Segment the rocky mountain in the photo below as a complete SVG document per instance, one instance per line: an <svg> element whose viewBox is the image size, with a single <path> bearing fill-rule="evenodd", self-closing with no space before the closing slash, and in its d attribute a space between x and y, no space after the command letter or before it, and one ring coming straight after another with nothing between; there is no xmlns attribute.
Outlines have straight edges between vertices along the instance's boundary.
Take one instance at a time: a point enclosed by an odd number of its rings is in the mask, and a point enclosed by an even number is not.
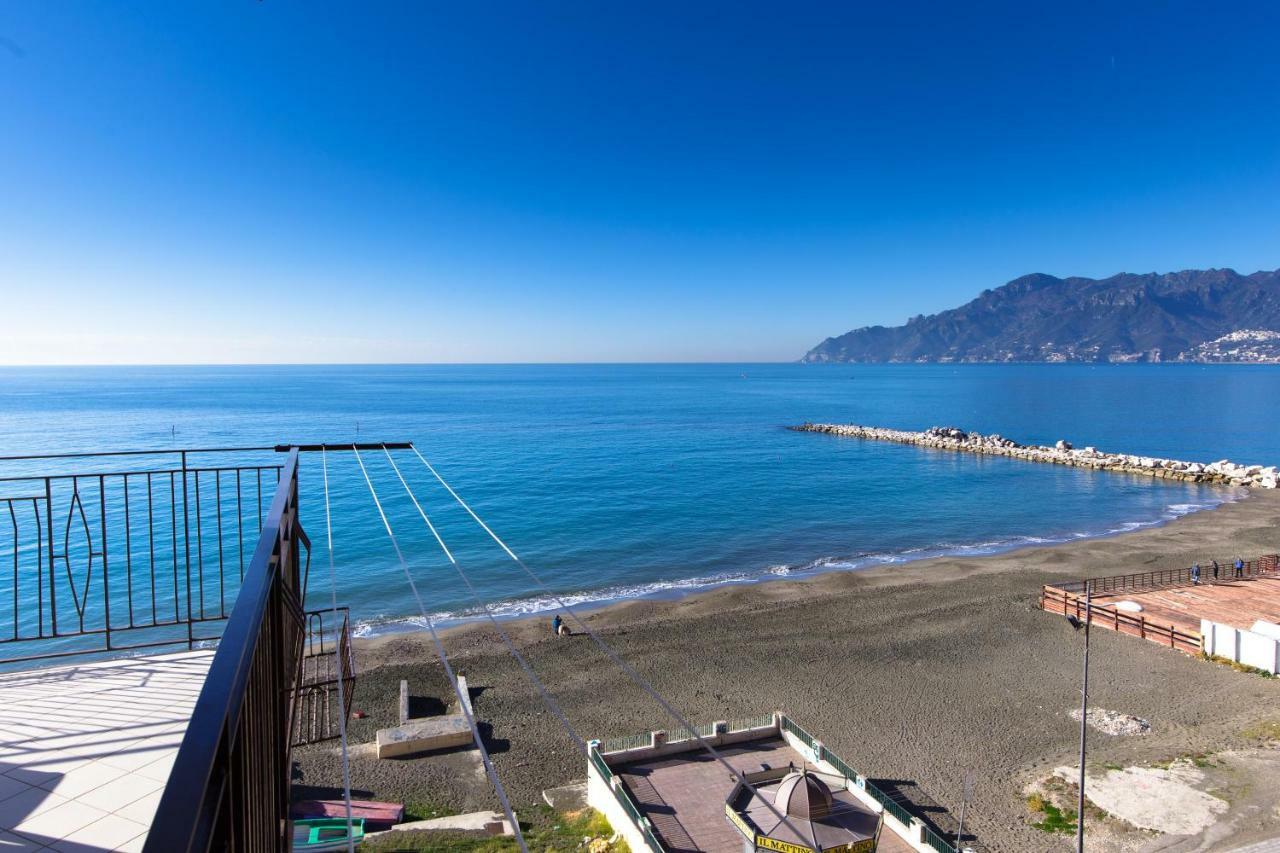
<svg viewBox="0 0 1280 853"><path fill-rule="evenodd" d="M1119 274L1102 280L1077 277L1059 278L1043 274L1026 275L993 290L987 290L964 306L928 316L918 316L899 327L867 326L824 341L804 355L803 362L1235 362L1280 363L1280 270L1242 275L1228 268L1159 274Z"/></svg>

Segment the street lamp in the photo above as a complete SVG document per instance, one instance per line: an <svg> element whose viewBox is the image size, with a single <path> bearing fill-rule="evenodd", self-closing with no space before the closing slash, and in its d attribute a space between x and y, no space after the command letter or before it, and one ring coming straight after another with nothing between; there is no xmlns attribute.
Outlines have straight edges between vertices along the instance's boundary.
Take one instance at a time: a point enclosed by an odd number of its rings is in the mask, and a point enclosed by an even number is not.
<svg viewBox="0 0 1280 853"><path fill-rule="evenodd" d="M1089 644L1089 633L1091 621L1091 585L1085 580L1086 591L1084 620L1070 614L1066 618L1074 630L1079 631L1083 626L1084 634L1084 646L1081 713L1080 726L1080 757L1077 826L1077 853L1084 853L1085 766L1088 698Z"/></svg>

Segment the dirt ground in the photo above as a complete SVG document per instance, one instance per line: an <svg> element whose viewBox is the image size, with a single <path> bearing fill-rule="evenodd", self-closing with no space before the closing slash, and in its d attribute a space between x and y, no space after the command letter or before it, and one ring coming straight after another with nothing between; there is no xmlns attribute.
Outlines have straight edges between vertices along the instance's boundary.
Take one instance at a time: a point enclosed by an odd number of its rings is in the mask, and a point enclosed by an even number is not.
<svg viewBox="0 0 1280 853"><path fill-rule="evenodd" d="M946 830L959 809L966 770L975 770L977 781L965 823L991 851L1072 850L1073 839L1032 828L1026 799L1028 786L1077 761L1078 729L1067 713L1079 702L1081 639L1063 619L1036 609L1039 586L1056 580L1173 567L1280 551L1280 494L1262 493L1240 502L1125 535L981 557L943 558L807 580L725 588L673 602L629 602L586 615L587 623L685 716L696 723L784 710L866 776L896 782ZM1094 629L1090 689L1093 704L1150 720L1151 731L1140 737L1090 736L1090 770L1166 763L1180 756L1207 756L1262 747L1280 724L1280 679L1265 679L1105 630ZM518 810L540 802L542 789L585 777L585 759L485 623L447 631L445 642L451 661L468 675L498 773ZM504 623L581 738L602 738L676 726L585 634L558 640L540 620ZM424 713L441 712L448 689L429 642L422 635L402 634L361 642L355 706L371 716L351 722L351 742L370 741L376 728L395 724L398 680L407 677ZM353 758L352 783L359 795L406 801L414 811L494 809L496 799L467 755L395 762ZM1259 806L1264 791L1280 791L1280 762L1258 760L1241 783L1253 794L1237 794L1209 839L1138 832L1128 840L1171 850L1224 850L1280 831L1280 815ZM298 752L302 781L322 793L341 782L339 760L330 747L312 747Z"/></svg>

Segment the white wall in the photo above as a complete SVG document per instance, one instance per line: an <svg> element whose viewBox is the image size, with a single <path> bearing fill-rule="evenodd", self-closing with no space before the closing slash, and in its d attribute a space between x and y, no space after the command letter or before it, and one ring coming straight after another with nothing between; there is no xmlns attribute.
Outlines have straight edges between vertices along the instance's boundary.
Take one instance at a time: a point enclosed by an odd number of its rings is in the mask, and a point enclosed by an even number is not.
<svg viewBox="0 0 1280 853"><path fill-rule="evenodd" d="M1280 674L1280 640L1266 634L1243 630L1201 619L1201 630L1206 654L1214 655L1261 669L1273 675Z"/></svg>

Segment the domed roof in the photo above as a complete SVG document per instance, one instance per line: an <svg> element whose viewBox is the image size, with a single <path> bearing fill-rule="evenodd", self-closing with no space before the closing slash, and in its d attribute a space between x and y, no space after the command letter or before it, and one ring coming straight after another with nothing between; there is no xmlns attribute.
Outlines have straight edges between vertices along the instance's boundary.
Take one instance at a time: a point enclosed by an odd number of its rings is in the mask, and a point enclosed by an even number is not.
<svg viewBox="0 0 1280 853"><path fill-rule="evenodd" d="M805 770L790 772L781 782L775 796L775 805L788 816L792 816L811 821L821 820L830 814L832 803L832 796L827 786Z"/></svg>

